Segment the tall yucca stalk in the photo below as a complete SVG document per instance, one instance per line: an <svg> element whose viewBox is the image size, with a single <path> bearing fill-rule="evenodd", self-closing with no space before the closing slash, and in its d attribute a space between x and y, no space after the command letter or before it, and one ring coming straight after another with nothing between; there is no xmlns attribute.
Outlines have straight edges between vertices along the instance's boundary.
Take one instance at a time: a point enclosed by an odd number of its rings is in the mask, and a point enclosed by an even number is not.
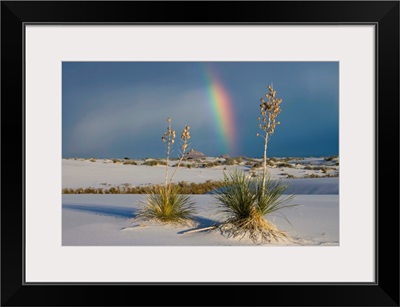
<svg viewBox="0 0 400 307"><path fill-rule="evenodd" d="M276 121L276 118L281 111L280 105L282 101L282 99L276 97L276 92L273 88L272 85L268 85L269 92L264 96L266 96L266 100L263 98L260 99L261 102L260 107L260 116L258 117L259 125L259 129L263 130L263 134L257 133L257 135L263 139L264 143L263 164L262 187L262 193L265 194L265 185L267 174L267 150L268 144L270 137L274 133L276 126L280 124L280 122Z"/></svg>
<svg viewBox="0 0 400 307"><path fill-rule="evenodd" d="M168 117L167 121L168 123L167 130L162 137L162 140L165 144L166 142L166 168L165 183L165 187L169 186L168 185L168 176L169 166L169 162L171 151L172 144L174 144L175 140L176 134L175 130L172 130L171 125L171 118Z"/></svg>
<svg viewBox="0 0 400 307"><path fill-rule="evenodd" d="M179 160L173 173L170 178L168 178L169 172L169 163L172 146L175 142L176 134L175 130L172 129L171 119L170 116L167 120L168 123L167 130L162 137L162 141L166 144L166 165L165 186L166 190L170 190L172 183L173 178L178 170L185 155L188 147L188 143L191 137L189 131L191 127L187 125L183 130L181 136L181 151Z"/></svg>
<svg viewBox="0 0 400 307"><path fill-rule="evenodd" d="M181 148L179 160L172 175L171 176L168 184L170 188L172 184L172 181L178 169L181 165L182 161L185 156L189 144L188 143L191 137L189 132L190 126L187 125L182 131L181 136Z"/></svg>

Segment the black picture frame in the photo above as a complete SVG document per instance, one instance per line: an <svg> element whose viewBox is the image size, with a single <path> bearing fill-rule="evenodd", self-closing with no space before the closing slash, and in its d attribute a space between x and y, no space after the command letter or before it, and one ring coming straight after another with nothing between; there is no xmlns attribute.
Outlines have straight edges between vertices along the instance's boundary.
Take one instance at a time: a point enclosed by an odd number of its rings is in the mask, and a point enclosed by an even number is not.
<svg viewBox="0 0 400 307"><path fill-rule="evenodd" d="M399 1L207 1L6 1L1 1L1 190L1 306L8 306L399 306L399 97ZM61 24L78 23L99 24L103 23L170 24L343 24L370 24L376 26L376 163L375 167L376 173L376 283L371 283L220 283L153 283L131 284L127 283L69 284L26 284L24 278L24 229L25 176L24 83L24 27L26 23Z"/></svg>

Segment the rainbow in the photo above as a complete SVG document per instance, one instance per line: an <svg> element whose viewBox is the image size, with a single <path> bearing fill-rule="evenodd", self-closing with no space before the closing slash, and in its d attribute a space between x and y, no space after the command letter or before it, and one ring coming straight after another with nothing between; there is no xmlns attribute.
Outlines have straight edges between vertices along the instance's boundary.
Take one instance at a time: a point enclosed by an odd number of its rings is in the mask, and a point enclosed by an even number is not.
<svg viewBox="0 0 400 307"><path fill-rule="evenodd" d="M212 112L217 132L219 143L221 146L221 154L228 154L232 155L236 154L236 144L235 139L237 139L234 112L231 99L226 89L213 68L210 65L204 64L204 72L207 89L207 99Z"/></svg>

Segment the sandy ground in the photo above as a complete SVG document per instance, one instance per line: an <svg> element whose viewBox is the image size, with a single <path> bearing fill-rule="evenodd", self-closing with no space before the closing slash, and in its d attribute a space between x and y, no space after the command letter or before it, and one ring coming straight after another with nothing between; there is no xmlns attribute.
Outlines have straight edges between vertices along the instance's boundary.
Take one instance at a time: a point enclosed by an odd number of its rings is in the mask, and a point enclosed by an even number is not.
<svg viewBox="0 0 400 307"><path fill-rule="evenodd" d="M217 224L223 220L223 216L219 213L216 199L211 195L191 195L196 211L194 224L185 226L169 226L146 222L137 219L136 215L146 195L130 194L62 194L62 246L241 246L258 245L246 238L227 238L217 229L191 233L185 232ZM315 179L307 177L311 172L315 175L321 173L316 166L327 165L327 161L322 158L308 158L310 159L292 160L289 167L270 168L271 176L289 181L291 188L287 193L294 193L295 197L291 202L295 207L285 209L266 217L281 230L289 234L290 240L262 245L297 246L324 246L339 245L339 177L323 177L323 173ZM140 165L144 162L137 159L137 165L124 165L111 160L63 159L62 180L64 188L97 187L106 187L124 185L136 186L163 183L166 166L152 166ZM236 167L250 173L251 167L243 163L239 165L222 165L210 168L192 167L194 168L180 168L174 181L201 182L208 180L218 180L223 178L223 173ZM284 174L290 174L296 178L287 178ZM214 162L217 158L206 158ZM304 167L313 166L311 170Z"/></svg>

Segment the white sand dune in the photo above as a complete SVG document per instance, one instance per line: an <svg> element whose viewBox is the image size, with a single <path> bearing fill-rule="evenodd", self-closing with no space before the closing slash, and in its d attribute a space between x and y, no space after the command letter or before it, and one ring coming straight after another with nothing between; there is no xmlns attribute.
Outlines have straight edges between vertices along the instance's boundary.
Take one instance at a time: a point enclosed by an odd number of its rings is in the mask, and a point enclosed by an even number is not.
<svg viewBox="0 0 400 307"><path fill-rule="evenodd" d="M138 203L145 195L63 195L63 220L62 245L82 245L123 246L127 245L148 246L210 246L221 245L225 246L248 245L254 245L251 241L226 238L217 230L201 232L190 234L183 234L194 227L177 227L144 223L134 218L138 208ZM296 207L284 209L282 212L290 222L290 224L279 215L272 215L268 217L280 228L294 238L292 243L281 243L285 245L337 245L339 241L339 218L338 195L299 195L291 202L299 205ZM216 203L211 195L192 195L199 213L194 216L198 227L206 227L214 224L219 221Z"/></svg>
<svg viewBox="0 0 400 307"><path fill-rule="evenodd" d="M62 159L62 188L104 188L112 186L120 186L124 185L139 186L154 184L163 184L165 179L165 166L126 165L109 162L112 160L96 160L94 163L89 160L82 160ZM338 194L338 177L301 178L310 174L322 176L319 170L308 170L304 169L304 165L311 163L315 165L320 165L324 159L305 159L301 161L303 167L295 168L280 167L278 168L270 168L269 171L272 177L288 180L292 188L292 193L303 194ZM222 180L225 173L237 168L241 169L246 172L250 172L250 166L238 165L228 165L209 168L190 168L180 167L174 178L174 182L184 181L189 182L200 183L209 180ZM295 176L297 179L288 179L280 174L289 174ZM177 164L174 160L170 165ZM174 168L169 168L173 172Z"/></svg>
<svg viewBox="0 0 400 307"><path fill-rule="evenodd" d="M216 199L211 195L191 195L196 209L195 219L196 225L181 227L144 223L134 217L146 195L128 194L111 194L106 195L90 194L64 194L62 198L62 244L66 246L241 246L256 245L247 239L227 238L217 230L189 233L184 233L189 230L210 226L221 221L223 217L218 214ZM326 246L339 245L339 181L337 176L328 178L309 178L287 179L291 185L289 192L297 196L290 202L298 206L284 209L279 213L267 217L291 237L291 241L270 244L268 245L313 246ZM165 166L126 165L118 164L105 160L96 161L63 159L63 188L98 187L127 184L136 185L162 184L165 173ZM174 181L203 182L207 180L218 180L223 178L223 172L238 167L248 172L248 166L238 166L220 166L212 168L183 168L178 170ZM270 170L274 177L278 177L283 168ZM295 172L303 172L302 168L290 169ZM322 162L317 159L316 163Z"/></svg>

